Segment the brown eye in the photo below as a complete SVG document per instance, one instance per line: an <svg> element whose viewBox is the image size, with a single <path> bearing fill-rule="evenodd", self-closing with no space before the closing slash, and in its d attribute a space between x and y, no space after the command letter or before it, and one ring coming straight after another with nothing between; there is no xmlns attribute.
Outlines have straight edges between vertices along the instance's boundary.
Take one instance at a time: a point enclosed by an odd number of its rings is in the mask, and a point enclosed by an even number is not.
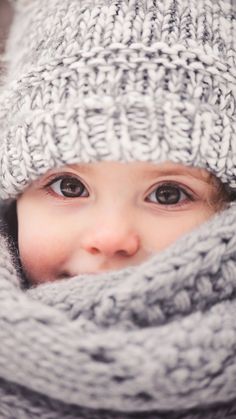
<svg viewBox="0 0 236 419"><path fill-rule="evenodd" d="M177 185L173 184L162 184L153 191L149 196L149 201L154 201L159 204L162 205L175 205L187 200L193 200L190 195Z"/></svg>
<svg viewBox="0 0 236 419"><path fill-rule="evenodd" d="M178 187L174 186L162 185L164 186L160 186L156 191L156 197L157 201L161 204L168 205L172 205L178 203L181 195L181 192Z"/></svg>
<svg viewBox="0 0 236 419"><path fill-rule="evenodd" d="M55 193L59 195L63 195L65 197L73 198L77 198L83 196L88 196L88 193L83 183L78 179L74 177L63 177L65 178L58 179L52 182L50 186L50 187Z"/></svg>

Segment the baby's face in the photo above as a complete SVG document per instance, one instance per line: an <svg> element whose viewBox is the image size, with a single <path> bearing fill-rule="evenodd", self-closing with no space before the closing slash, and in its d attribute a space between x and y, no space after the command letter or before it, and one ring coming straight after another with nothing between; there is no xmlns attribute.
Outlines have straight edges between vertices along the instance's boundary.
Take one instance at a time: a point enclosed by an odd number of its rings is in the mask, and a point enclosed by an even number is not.
<svg viewBox="0 0 236 419"><path fill-rule="evenodd" d="M163 250L182 235L206 220L215 212L208 202L215 191L209 180L209 174L205 170L187 167L167 162L159 165L139 162L135 163L101 162L81 165L72 165L50 171L30 186L19 198L17 204L18 228L18 238L20 257L27 277L35 284L86 273L96 273L120 269L143 262L154 253Z"/></svg>

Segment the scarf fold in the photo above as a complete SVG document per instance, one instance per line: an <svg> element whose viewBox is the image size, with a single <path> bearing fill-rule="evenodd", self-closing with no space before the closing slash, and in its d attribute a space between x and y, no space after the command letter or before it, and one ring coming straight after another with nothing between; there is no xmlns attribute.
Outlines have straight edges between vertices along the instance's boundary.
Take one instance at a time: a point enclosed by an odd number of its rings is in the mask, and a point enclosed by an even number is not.
<svg viewBox="0 0 236 419"><path fill-rule="evenodd" d="M132 417L139 418L236 418L236 234L236 213L234 206L218 214L165 250L154 256L144 263L118 271L95 275L84 275L43 284L24 291L13 265L7 241L2 236L0 242L0 372L1 390L0 417L17 419L26 418L125 418Z"/></svg>

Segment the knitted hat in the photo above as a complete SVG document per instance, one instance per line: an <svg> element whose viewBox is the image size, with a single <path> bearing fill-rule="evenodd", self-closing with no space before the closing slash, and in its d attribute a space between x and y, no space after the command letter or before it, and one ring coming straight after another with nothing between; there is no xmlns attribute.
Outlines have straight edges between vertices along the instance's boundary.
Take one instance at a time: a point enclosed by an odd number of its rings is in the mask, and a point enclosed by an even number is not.
<svg viewBox="0 0 236 419"><path fill-rule="evenodd" d="M31 182L52 168L74 163L107 160L126 161L147 161L158 163L167 160L205 168L232 186L236 186L236 118L235 114L236 88L236 17L234 0L102 0L98 1L60 0L18 0L16 9L15 20L8 43L5 58L8 69L0 97L0 119L1 133L0 156L0 195L1 199L14 198Z"/></svg>

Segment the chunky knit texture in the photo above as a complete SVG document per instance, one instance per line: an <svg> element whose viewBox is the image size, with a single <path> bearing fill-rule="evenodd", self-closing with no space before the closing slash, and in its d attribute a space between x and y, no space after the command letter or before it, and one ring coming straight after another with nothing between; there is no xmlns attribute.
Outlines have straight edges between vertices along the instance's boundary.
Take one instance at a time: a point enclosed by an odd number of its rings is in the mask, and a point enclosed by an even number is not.
<svg viewBox="0 0 236 419"><path fill-rule="evenodd" d="M137 160L159 162L167 159L177 162L208 168L225 182L236 185L235 98L236 63L235 48L236 37L235 10L231 1L191 0L102 1L54 0L33 0L20 3L5 57L9 69L0 99L1 155L0 193L2 198L14 197L32 181L50 168L67 163L113 160L128 161Z"/></svg>
<svg viewBox="0 0 236 419"><path fill-rule="evenodd" d="M50 169L71 163L105 160L161 162L167 160L204 167L232 186L236 184L235 89L235 4L231 1L189 0L137 1L15 0L16 13L5 57L7 68L0 95L0 193L3 200L14 199L35 179ZM236 214L234 204L162 252L138 266L99 275L83 275L25 289L16 268L15 257L7 239L0 235L0 419L236 419Z"/></svg>
<svg viewBox="0 0 236 419"><path fill-rule="evenodd" d="M0 417L17 419L28 418L100 418L185 419L236 418L236 303L235 299L236 285L236 237L234 231L236 224L236 208L231 208L206 223L171 247L140 266L98 276L81 276L41 285L24 292L17 286L4 244L1 239L0 312L0 374L1 392Z"/></svg>

